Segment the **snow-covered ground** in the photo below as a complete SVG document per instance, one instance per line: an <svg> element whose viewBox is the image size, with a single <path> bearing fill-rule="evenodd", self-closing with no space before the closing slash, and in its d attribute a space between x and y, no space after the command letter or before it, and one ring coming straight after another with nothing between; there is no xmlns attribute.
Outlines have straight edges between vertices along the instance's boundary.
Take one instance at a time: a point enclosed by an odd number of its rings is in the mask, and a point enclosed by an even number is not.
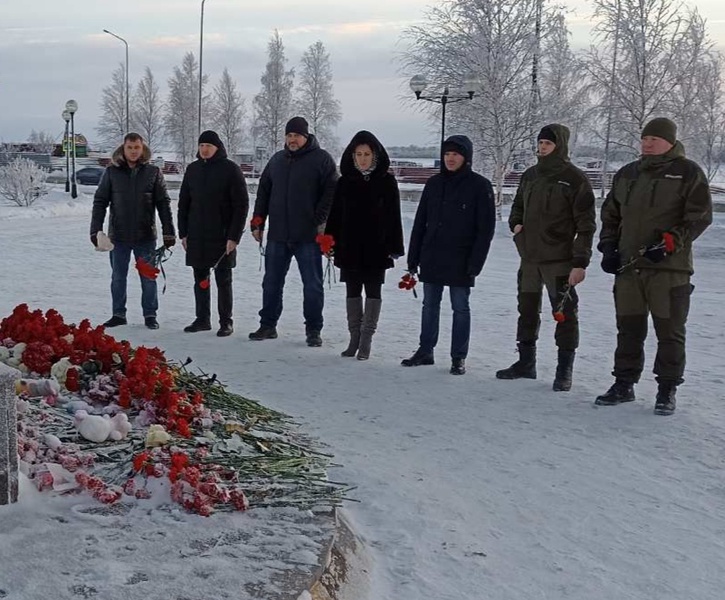
<svg viewBox="0 0 725 600"><path fill-rule="evenodd" d="M436 366L405 369L398 365L417 345L421 301L396 288L405 263L391 273L385 287L383 313L369 362L340 358L346 335L343 285L327 290L322 349L306 347L301 312L301 287L294 265L288 280L279 340L251 343L245 334L257 327L261 278L257 245L245 234L235 278L235 336L219 340L212 332L192 335L181 331L193 318L192 276L179 248L167 264L168 290L161 300L159 331L148 331L141 322L139 282L131 277L129 289L129 325L113 332L137 344L158 345L176 360L192 356L199 367L218 376L237 391L297 417L309 431L330 445L341 467L330 474L357 487L346 511L374 554L372 600L544 600L709 600L721 598L725 582L725 379L722 287L725 252L725 215L718 213L714 224L697 243L695 285L688 336L689 363L676 414L668 418L652 415L655 386L651 372L655 334L648 339L646 373L637 390L638 402L619 407L595 409L591 401L609 386L615 335L610 278L593 265L581 287L582 346L576 360L574 389L569 393L551 392L554 367L553 320L544 312L538 381L508 382L495 380L494 372L514 360L516 254L505 226L499 226L487 265L472 294L473 336L466 376L448 375L449 309L445 305ZM22 302L45 309L54 307L72 322L87 317L97 324L110 316L110 270L107 256L94 252L88 239L91 196L82 196L72 205L63 205L64 194L56 193L33 209L0 208L0 316ZM57 562L58 547L35 563L38 571ZM415 205L404 203L406 231L410 229ZM0 538L0 545L21 542Z"/></svg>

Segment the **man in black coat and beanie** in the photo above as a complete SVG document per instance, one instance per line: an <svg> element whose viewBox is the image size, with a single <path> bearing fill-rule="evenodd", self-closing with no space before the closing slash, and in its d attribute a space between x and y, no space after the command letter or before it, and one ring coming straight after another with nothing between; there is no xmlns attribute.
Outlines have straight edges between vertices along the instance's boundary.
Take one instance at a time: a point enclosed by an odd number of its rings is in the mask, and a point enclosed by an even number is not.
<svg viewBox="0 0 725 600"><path fill-rule="evenodd" d="M227 158L227 152L217 133L208 129L199 136L197 159L186 170L180 192L178 214L179 235L186 253L186 265L193 267L196 310L196 319L184 331L195 332L211 330L210 292L210 270L214 271L218 294L219 329L217 334L220 338L233 334L233 311L232 270L236 265L236 248L241 239L248 210L249 200L245 179L239 166Z"/></svg>
<svg viewBox="0 0 725 600"><path fill-rule="evenodd" d="M307 121L301 117L294 117L285 126L285 148L274 154L264 169L260 179L251 227L252 236L261 244L267 219L269 223L265 253L265 273L263 281L263 299L260 313L260 328L248 335L253 341L277 338L276 326L283 310L283 288L292 257L296 259L303 285L303 307L307 345L313 347L322 346L320 334L323 324L324 291L323 286L322 253L316 241L316 235L324 232L326 221L332 204L337 178L337 170L333 158L320 147L316 137L310 133Z"/></svg>
<svg viewBox="0 0 725 600"><path fill-rule="evenodd" d="M483 268L495 230L495 206L492 186L488 179L472 171L473 144L467 136L453 135L442 144L441 173L430 178L426 184L418 206L409 245L408 268L411 273L419 272L420 281L424 284L424 294L419 349L409 358L400 363L407 367L434 364L434 349L438 340L441 301L444 287L448 285L453 312L450 374L464 375L471 328L469 301L470 291Z"/></svg>

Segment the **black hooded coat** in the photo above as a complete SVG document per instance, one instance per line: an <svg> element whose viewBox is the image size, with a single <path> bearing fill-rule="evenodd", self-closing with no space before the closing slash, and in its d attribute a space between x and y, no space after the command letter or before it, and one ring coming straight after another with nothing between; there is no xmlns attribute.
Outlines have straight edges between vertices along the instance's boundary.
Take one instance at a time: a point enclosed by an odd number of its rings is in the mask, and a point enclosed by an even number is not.
<svg viewBox="0 0 725 600"><path fill-rule="evenodd" d="M418 206L409 244L408 261L409 271L418 269L421 282L458 287L471 287L482 270L488 254L496 223L494 196L491 181L472 171L473 144L466 136L455 135L448 138L443 145L454 144L463 154L466 163L456 172L447 171L442 155L441 173L430 178L426 184Z"/></svg>
<svg viewBox="0 0 725 600"><path fill-rule="evenodd" d="M187 239L186 265L198 268L211 268L226 250L227 239L239 243L244 229L249 203L245 179L239 166L227 158L226 148L221 144L214 156L206 161L197 154L197 160L190 164L185 172L179 196L178 217L179 237ZM236 267L236 250L220 260L219 269Z"/></svg>
<svg viewBox="0 0 725 600"><path fill-rule="evenodd" d="M326 232L335 238L334 263L338 268L358 271L383 270L395 266L391 256L399 257L404 254L403 236L400 207L400 195L395 177L389 172L390 160L386 150L375 136L367 131L360 131L353 138L341 157L341 176L337 183L331 211L327 221ZM356 168L353 156L356 147L366 143L376 155L376 166L372 172L365 175Z"/></svg>

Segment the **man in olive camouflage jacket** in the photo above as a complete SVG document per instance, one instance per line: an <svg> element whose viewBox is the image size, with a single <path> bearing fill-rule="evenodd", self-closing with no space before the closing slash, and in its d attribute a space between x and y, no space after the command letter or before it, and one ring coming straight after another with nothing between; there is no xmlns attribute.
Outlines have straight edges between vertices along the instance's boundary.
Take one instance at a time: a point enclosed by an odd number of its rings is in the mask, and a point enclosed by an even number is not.
<svg viewBox="0 0 725 600"><path fill-rule="evenodd" d="M553 388L556 392L571 390L574 356L579 343L578 299L575 287L584 280L586 268L591 258L593 239L596 230L595 201L591 186L585 174L568 160L569 129L563 125L553 124L543 128L538 136L538 163L523 173L511 211L509 223L521 260L518 276L518 319L517 336L519 360L509 367L495 373L498 379L536 378L536 343L538 338L542 297L542 286L546 288L556 322L555 339L558 350L558 362Z"/></svg>
<svg viewBox="0 0 725 600"><path fill-rule="evenodd" d="M638 382L644 365L644 342L647 334L648 314L652 314L658 345L654 366L658 387L654 414L669 415L675 411L677 386L682 383L685 364L685 328L693 286L689 283L693 271L692 242L712 223L712 201L707 178L699 166L686 158L683 144L676 139L676 124L665 118L655 118L645 125L641 137L642 158L625 166L615 175L610 192L601 210L602 227L598 249L603 253L602 266L604 271L615 275L614 294L618 334L613 374L616 380L609 390L594 401L598 405L614 405L635 400L634 384Z"/></svg>

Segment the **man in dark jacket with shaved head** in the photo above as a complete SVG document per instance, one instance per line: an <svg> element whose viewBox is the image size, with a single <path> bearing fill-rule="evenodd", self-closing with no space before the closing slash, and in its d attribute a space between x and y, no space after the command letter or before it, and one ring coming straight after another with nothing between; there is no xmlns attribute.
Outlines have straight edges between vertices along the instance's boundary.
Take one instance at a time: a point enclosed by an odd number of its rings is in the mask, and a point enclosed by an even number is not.
<svg viewBox="0 0 725 600"><path fill-rule="evenodd" d="M571 387L574 357L579 343L578 302L575 286L582 282L591 257L593 238L596 230L595 200L589 181L583 172L570 163L568 153L569 129L562 125L554 124L543 127L538 136L538 163L523 173L511 211L509 223L521 260L518 276L518 309L519 315L517 333L519 360L509 367L495 373L498 379L536 378L536 343L538 338L542 297L542 287L546 287L556 322L555 340L558 348L558 363L553 387L554 391L569 391Z"/></svg>
<svg viewBox="0 0 725 600"><path fill-rule="evenodd" d="M420 280L424 285L424 295L419 348L411 357L402 361L402 365L408 367L434 364L434 349L437 344L439 331L440 307L444 287L448 285L453 312L450 373L456 375L465 374L465 361L468 352L471 326L469 297L476 278L482 271L495 229L495 208L492 185L488 179L472 171L473 144L465 135L453 135L443 143L441 173L433 176L427 182L420 200L411 234L407 268L412 272L419 272Z"/></svg>

